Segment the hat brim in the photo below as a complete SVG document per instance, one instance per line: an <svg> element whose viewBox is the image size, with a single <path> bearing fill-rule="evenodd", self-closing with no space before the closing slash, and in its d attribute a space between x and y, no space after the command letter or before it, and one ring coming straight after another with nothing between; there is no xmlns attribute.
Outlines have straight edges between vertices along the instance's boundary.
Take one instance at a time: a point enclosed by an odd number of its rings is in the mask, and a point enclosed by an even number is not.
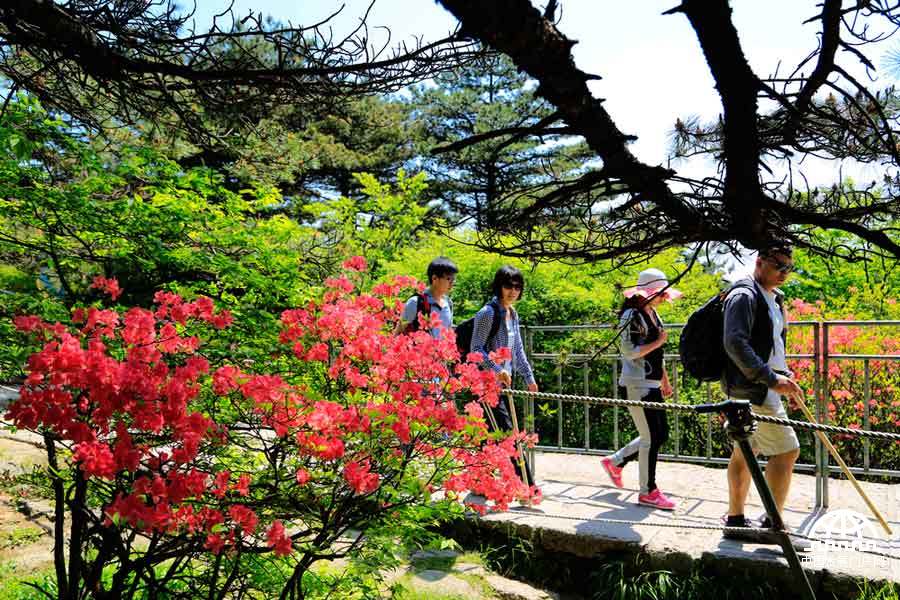
<svg viewBox="0 0 900 600"><path fill-rule="evenodd" d="M635 296L646 298L655 294L656 292L635 286L635 287L628 288L623 291L624 296L628 298ZM669 286L662 294L663 298L669 301L672 301L682 297L683 293L679 290Z"/></svg>

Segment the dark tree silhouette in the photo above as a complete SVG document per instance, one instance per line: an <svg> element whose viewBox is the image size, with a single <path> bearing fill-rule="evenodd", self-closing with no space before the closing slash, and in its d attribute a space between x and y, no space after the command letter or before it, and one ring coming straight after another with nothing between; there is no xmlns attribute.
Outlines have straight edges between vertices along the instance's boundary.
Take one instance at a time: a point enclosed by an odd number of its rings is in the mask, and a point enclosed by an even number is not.
<svg viewBox="0 0 900 600"><path fill-rule="evenodd" d="M853 76L842 61L861 61L866 68L875 69L864 53L884 41L900 26L900 3L872 0L843 9L841 0L824 0L810 21L820 23L819 46L787 77L761 77L753 72L744 54L727 0L687 0L665 13L689 19L722 101L723 113L713 125L676 124L676 151L681 154L702 153L714 157L719 167L704 179L687 178L670 169L644 164L629 151L630 136L620 130L601 100L591 95L586 82L597 77L577 69L570 50L576 42L564 36L554 24L555 1L541 12L527 0L499 0L487 6L474 0L439 0L461 23L463 31L509 57L540 84L537 93L556 107L573 133L582 135L603 163L601 168L508 214L504 233L518 240L504 249L524 255L594 258L649 255L667 246L691 243L718 242L758 248L779 237L827 254L859 259L869 251L900 257L900 204L897 199L898 183L897 98L893 89L875 91ZM828 190L798 189L791 180L772 177L777 161L797 161L808 155L835 159L848 158L884 165L886 174L882 185L850 189L838 182ZM854 234L860 243L829 247L817 232L831 228ZM777 102L776 110L762 112L759 97ZM483 241L488 245L504 245L498 236ZM548 233L546 222L559 225ZM615 202L602 201L614 193Z"/></svg>
<svg viewBox="0 0 900 600"><path fill-rule="evenodd" d="M819 253L859 260L869 253L900 257L898 97L892 88L880 90L854 76L848 61L875 69L867 54L880 47L900 25L900 2L862 0L845 7L841 0L810 4L811 19L820 29L819 42L806 59L786 76L755 74L745 57L727 0L685 0L665 14L689 21L722 101L722 115L710 124L682 120L675 124L675 155L709 154L718 164L705 178L687 177L673 169L643 163L629 151L630 135L620 130L602 100L591 95L586 82L597 77L577 68L571 50L574 43L555 26L556 1L539 10L527 0L439 0L460 22L460 31L434 43L372 49L365 20L348 38L332 40L326 22L296 28L271 27L255 16L237 25L227 12L228 27L197 34L186 27L189 19L164 0L71 0L57 4L35 0L11 0L0 5L0 70L15 86L36 93L43 102L91 123L170 119L199 136L208 134L193 107L242 114L286 104L299 108L394 90L472 59L479 43L510 57L517 67L539 83L535 93L556 108L552 118L529 125L528 136L560 131L583 138L600 165L576 178L509 192L492 207L491 229L483 231L481 245L513 255L579 260L644 258L668 247L686 244L760 247L775 238L786 238ZM810 155L836 160L848 158L885 167L885 180L859 188L838 181L829 189L806 189L780 173ZM822 230L838 230L851 235L851 243L832 244ZM280 49L275 54L252 51L261 42ZM212 51L224 43L228 53ZM488 131L475 142L492 138Z"/></svg>
<svg viewBox="0 0 900 600"><path fill-rule="evenodd" d="M349 97L393 91L428 78L441 69L464 62L478 51L473 44L454 34L430 43L391 45L389 36L380 44L370 37L365 19L346 36L336 39L330 26L338 11L320 22L301 27L285 26L252 13L239 21L229 9L216 17L209 31L194 31L192 13L183 11L171 0L71 0L57 3L39 0L11 0L0 5L0 70L14 85L36 94L43 104L65 112L92 126L107 126L138 121L174 121L200 138L214 134L201 119L203 113L244 115L249 123L282 104L321 112L322 107Z"/></svg>

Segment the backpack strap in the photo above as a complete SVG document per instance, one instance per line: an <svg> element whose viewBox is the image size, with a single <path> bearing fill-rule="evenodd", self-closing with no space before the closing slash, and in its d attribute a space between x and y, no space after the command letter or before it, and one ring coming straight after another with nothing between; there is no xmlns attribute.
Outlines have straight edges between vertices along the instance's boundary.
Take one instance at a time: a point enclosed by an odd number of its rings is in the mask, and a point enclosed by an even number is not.
<svg viewBox="0 0 900 600"><path fill-rule="evenodd" d="M492 301L488 305L492 308L493 314L491 328L487 339L485 343L487 347L496 338L500 325L500 308L498 304Z"/></svg>
<svg viewBox="0 0 900 600"><path fill-rule="evenodd" d="M416 293L417 301L417 314L427 314L430 320L431 306L430 302L427 297L424 293Z"/></svg>
<svg viewBox="0 0 900 600"><path fill-rule="evenodd" d="M406 333L410 333L419 329L419 322L418 318L420 314L426 314L430 321L431 313L431 305L427 297L422 293L415 294L416 302L416 315L414 319L407 324L405 329Z"/></svg>

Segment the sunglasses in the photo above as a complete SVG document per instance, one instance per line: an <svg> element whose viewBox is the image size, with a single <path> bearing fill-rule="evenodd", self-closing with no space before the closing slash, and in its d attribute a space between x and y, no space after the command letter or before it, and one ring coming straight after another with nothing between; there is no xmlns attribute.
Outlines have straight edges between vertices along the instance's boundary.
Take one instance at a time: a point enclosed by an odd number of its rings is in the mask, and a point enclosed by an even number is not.
<svg viewBox="0 0 900 600"><path fill-rule="evenodd" d="M503 288L508 289L519 290L520 292L523 288L522 284L511 283L504 283L502 286Z"/></svg>
<svg viewBox="0 0 900 600"><path fill-rule="evenodd" d="M777 259L770 257L766 259L775 267L775 269L779 272L783 274L789 274L795 269L795 265L790 263L786 263L782 262Z"/></svg>

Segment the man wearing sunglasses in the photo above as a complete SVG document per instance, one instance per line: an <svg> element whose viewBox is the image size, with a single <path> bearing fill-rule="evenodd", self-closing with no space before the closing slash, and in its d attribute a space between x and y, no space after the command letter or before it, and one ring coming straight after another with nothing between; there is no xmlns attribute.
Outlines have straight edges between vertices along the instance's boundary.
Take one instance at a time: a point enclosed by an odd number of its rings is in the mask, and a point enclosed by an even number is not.
<svg viewBox="0 0 900 600"><path fill-rule="evenodd" d="M783 395L794 401L803 401L804 392L791 377L786 360L786 333L787 321L782 294L778 289L787 279L794 266L791 246L784 244L774 244L759 251L752 277L734 284L725 299L723 343L728 358L721 383L726 396L733 399L750 400L753 413L785 418L787 414L782 399ZM788 495L794 464L799 454L799 442L792 427L757 422L757 429L750 440L754 451L769 457L766 478L780 513ZM735 527L753 526L743 513L751 481L749 469L739 449L735 446L728 466L729 506L727 525ZM744 540L740 532L728 532L725 538Z"/></svg>

